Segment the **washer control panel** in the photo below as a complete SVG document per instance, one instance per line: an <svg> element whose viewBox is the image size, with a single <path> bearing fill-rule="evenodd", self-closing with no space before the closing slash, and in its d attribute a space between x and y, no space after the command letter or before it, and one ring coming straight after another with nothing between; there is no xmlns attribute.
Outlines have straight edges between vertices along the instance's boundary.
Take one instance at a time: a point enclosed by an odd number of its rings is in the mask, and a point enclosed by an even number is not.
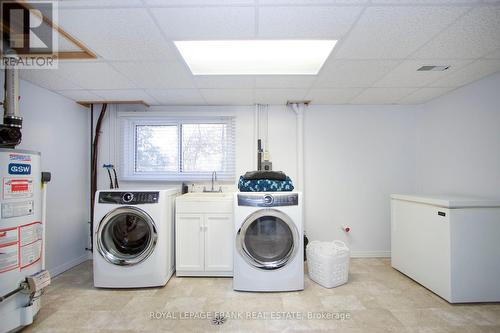
<svg viewBox="0 0 500 333"><path fill-rule="evenodd" d="M158 203L159 192L150 191L144 192L125 192L112 191L108 192L100 192L98 200L99 203L110 204L126 204L130 205L145 204L151 204Z"/></svg>
<svg viewBox="0 0 500 333"><path fill-rule="evenodd" d="M237 194L238 206L266 207L290 206L294 206L298 205L298 194L296 193L287 194L277 193L270 194L270 193L260 195L242 194Z"/></svg>

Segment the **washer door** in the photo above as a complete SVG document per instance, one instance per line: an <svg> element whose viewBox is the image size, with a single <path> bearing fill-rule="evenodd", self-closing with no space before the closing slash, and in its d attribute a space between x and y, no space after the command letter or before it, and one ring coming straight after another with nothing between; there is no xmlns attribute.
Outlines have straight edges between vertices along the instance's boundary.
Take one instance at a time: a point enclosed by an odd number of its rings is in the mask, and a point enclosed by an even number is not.
<svg viewBox="0 0 500 333"><path fill-rule="evenodd" d="M101 221L96 235L98 252L109 262L118 265L134 265L143 261L153 252L156 245L157 237L157 229L152 218L144 211L135 207L125 206L116 209L107 214Z"/></svg>
<svg viewBox="0 0 500 333"><path fill-rule="evenodd" d="M290 217L280 211L272 209L264 209L256 212L251 215L245 220L237 234L236 245L237 249L242 257L251 265L259 269L270 270L278 269L284 266L295 257L300 243L298 231Z"/></svg>

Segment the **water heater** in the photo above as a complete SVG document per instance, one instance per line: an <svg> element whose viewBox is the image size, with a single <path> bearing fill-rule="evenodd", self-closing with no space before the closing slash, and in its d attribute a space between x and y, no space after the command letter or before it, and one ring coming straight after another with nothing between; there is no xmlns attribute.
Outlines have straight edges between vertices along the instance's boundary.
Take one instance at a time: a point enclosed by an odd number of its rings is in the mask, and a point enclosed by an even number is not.
<svg viewBox="0 0 500 333"><path fill-rule="evenodd" d="M40 153L31 151L0 148L0 180L1 184L0 203L0 332L7 332L31 324L41 305L40 301L41 289L49 283L50 277L44 269L44 180L42 176L40 161Z"/></svg>

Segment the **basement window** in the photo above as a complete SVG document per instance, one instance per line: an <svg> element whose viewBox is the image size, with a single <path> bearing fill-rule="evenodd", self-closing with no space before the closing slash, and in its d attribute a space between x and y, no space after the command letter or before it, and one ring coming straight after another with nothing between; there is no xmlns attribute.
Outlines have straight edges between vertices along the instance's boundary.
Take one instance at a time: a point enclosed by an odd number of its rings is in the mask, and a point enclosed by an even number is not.
<svg viewBox="0 0 500 333"><path fill-rule="evenodd" d="M121 159L122 179L127 180L155 180L174 181L197 180L209 180L213 171L216 171L219 180L233 181L235 176L235 157L234 117L158 117L136 116L119 116L121 123L121 144L122 148Z"/></svg>

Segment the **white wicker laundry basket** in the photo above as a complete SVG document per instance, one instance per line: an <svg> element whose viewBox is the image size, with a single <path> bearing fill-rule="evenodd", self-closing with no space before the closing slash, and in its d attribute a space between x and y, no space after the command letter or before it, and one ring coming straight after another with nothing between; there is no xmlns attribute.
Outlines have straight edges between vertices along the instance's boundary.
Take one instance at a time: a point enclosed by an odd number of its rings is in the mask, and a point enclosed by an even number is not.
<svg viewBox="0 0 500 333"><path fill-rule="evenodd" d="M306 251L309 275L312 280L326 288L330 288L345 284L348 280L349 267L350 251L344 242L336 240L337 241L329 242L312 241L307 246Z"/></svg>

